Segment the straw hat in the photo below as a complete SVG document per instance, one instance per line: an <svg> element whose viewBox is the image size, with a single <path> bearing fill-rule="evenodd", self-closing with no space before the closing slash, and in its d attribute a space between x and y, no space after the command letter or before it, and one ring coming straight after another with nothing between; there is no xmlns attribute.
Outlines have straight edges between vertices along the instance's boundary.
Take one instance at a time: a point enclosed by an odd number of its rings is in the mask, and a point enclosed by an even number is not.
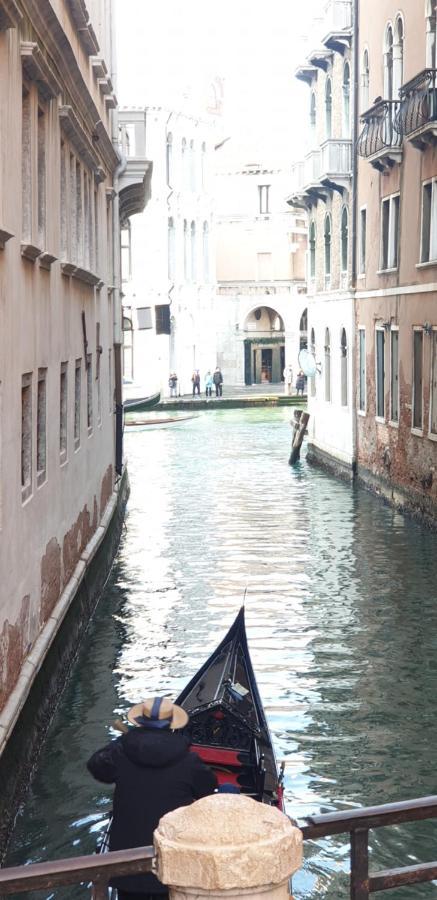
<svg viewBox="0 0 437 900"><path fill-rule="evenodd" d="M128 721L132 724L140 727L144 725L151 727L160 728L168 727L173 730L184 728L189 720L189 716L183 708L174 704L167 698L152 697L146 699L142 702L132 707L127 714Z"/></svg>

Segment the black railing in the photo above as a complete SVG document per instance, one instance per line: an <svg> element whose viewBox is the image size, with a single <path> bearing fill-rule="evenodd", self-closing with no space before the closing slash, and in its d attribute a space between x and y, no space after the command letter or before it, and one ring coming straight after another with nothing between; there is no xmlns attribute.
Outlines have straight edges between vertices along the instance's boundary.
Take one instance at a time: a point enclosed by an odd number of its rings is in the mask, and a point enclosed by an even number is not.
<svg viewBox="0 0 437 900"><path fill-rule="evenodd" d="M403 85L400 91L400 109L396 117L395 128L404 135L410 135L429 123L437 121L437 69L425 69L407 83Z"/></svg>
<svg viewBox="0 0 437 900"><path fill-rule="evenodd" d="M401 148L403 138L402 131L397 131L397 121L400 111L400 101L393 101L381 100L360 117L364 126L357 143L358 153L365 158L371 157L385 149Z"/></svg>

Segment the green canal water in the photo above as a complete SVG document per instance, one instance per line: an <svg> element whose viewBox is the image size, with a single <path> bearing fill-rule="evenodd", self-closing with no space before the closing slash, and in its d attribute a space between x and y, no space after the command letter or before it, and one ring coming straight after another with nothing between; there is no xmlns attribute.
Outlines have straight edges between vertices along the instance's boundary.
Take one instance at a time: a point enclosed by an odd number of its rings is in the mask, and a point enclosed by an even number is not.
<svg viewBox="0 0 437 900"><path fill-rule="evenodd" d="M249 645L279 760L285 758L287 812L297 816L437 794L437 610L436 537L400 516L369 494L339 482L303 463L291 470L287 464L291 434L288 409L204 412L197 418L173 426L134 430L125 436L131 485L127 522L113 573L62 698L14 833L7 865L92 852L111 804L111 789L92 780L85 768L86 758L113 734L110 724L120 712L146 695L162 692L176 694L221 639L239 609L245 592ZM304 870L294 878L295 900L342 900L348 896L348 839L341 836L308 844ZM373 832L370 861L373 869L436 859L437 826L428 823ZM397 900L437 897L437 884L388 892ZM27 897L88 897L85 887Z"/></svg>

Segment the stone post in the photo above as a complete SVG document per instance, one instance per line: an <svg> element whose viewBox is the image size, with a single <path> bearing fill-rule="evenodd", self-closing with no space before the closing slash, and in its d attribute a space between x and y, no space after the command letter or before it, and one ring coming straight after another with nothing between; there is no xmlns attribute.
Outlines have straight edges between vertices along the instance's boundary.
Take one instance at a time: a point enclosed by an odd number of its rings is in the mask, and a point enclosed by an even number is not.
<svg viewBox="0 0 437 900"><path fill-rule="evenodd" d="M194 900L194 898L207 897L211 900L234 900L241 897L268 900L289 900L289 877L300 868L302 861L302 834L279 809L258 802L243 795L219 794L204 798L187 807L182 807L162 817L154 834L158 878L170 888L170 900Z"/></svg>

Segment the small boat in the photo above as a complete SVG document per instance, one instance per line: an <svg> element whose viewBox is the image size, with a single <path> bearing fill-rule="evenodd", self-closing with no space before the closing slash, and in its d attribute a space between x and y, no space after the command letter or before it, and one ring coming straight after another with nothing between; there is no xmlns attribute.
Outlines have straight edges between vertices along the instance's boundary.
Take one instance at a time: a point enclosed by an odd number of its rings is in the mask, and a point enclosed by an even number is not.
<svg viewBox="0 0 437 900"><path fill-rule="evenodd" d="M189 712L190 720L184 731L190 735L192 749L215 771L219 785L227 782L239 787L241 792L262 802L283 808L282 772L279 775L271 738L250 657L245 629L244 608L242 608L226 636L211 656L180 694L175 702Z"/></svg>
<svg viewBox="0 0 437 900"><path fill-rule="evenodd" d="M123 405L125 412L127 411L134 410L138 412L145 411L153 408L160 402L161 396L161 392L156 392L156 393L147 397L131 398L125 399Z"/></svg>
<svg viewBox="0 0 437 900"><path fill-rule="evenodd" d="M126 427L141 426L158 426L177 423L191 420L198 417L198 415L175 416L171 417L166 416L154 418L142 419L137 419L127 418L125 422Z"/></svg>

